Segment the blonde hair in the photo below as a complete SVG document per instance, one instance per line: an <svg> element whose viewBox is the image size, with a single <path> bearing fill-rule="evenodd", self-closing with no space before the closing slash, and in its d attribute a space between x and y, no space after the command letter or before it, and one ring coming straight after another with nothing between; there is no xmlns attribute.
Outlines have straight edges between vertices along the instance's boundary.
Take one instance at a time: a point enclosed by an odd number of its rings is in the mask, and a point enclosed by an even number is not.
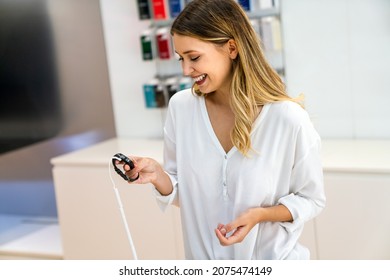
<svg viewBox="0 0 390 280"><path fill-rule="evenodd" d="M217 45L223 45L231 39L235 41L238 52L237 58L233 60L233 76L230 89L230 101L235 118L235 123L231 135L232 142L242 154L247 155L251 147L251 142L250 135L253 123L258 113L259 107L267 103L288 100L294 101L300 103L301 98L293 98L287 95L284 84L280 77L267 61L261 48L261 43L246 14L238 3L233 0L192 0L184 9L175 20L172 25L171 30L172 35L176 34L193 37L206 42L211 42ZM199 96L203 96L194 83L193 90Z"/></svg>

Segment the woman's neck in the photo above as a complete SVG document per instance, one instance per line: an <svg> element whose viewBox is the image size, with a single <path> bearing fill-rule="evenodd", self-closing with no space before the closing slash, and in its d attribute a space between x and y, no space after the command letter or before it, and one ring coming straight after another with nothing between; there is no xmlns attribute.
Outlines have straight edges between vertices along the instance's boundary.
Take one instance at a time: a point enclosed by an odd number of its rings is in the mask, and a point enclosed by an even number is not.
<svg viewBox="0 0 390 280"><path fill-rule="evenodd" d="M209 102L216 106L221 107L226 107L231 108L230 99L229 93L225 91L221 91L219 90L206 95L205 97L207 100Z"/></svg>

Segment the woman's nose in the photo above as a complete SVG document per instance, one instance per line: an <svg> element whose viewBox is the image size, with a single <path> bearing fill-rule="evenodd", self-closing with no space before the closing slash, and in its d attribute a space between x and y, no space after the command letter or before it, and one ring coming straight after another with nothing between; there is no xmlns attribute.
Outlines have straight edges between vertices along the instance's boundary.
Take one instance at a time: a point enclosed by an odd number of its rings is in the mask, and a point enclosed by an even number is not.
<svg viewBox="0 0 390 280"><path fill-rule="evenodd" d="M190 64L191 63L184 62L183 60L182 65L182 69L184 77L185 76L191 76L191 74L194 70Z"/></svg>

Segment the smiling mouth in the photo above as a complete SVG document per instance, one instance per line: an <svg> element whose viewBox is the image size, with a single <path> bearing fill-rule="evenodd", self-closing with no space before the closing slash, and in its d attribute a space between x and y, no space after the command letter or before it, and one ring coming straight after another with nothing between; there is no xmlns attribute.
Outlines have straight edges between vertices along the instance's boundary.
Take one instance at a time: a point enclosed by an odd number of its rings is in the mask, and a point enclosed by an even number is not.
<svg viewBox="0 0 390 280"><path fill-rule="evenodd" d="M207 75L205 74L201 75L197 77L194 77L193 79L197 84L201 84L205 79Z"/></svg>

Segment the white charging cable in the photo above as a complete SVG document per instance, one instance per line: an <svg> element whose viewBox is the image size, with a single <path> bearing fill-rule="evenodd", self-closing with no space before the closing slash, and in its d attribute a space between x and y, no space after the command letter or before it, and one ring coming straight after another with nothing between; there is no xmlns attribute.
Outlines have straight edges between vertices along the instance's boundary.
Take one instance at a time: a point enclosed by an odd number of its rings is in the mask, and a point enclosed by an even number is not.
<svg viewBox="0 0 390 280"><path fill-rule="evenodd" d="M116 198L119 208L121 215L122 221L125 228L126 233L131 249L133 257L135 260L139 260L138 259L136 251L132 237L130 231L126 217L123 206L120 194L118 189L116 186L112 176L111 171L112 159L110 159L109 163L109 167L108 172L109 170L109 176L112 183Z"/></svg>

